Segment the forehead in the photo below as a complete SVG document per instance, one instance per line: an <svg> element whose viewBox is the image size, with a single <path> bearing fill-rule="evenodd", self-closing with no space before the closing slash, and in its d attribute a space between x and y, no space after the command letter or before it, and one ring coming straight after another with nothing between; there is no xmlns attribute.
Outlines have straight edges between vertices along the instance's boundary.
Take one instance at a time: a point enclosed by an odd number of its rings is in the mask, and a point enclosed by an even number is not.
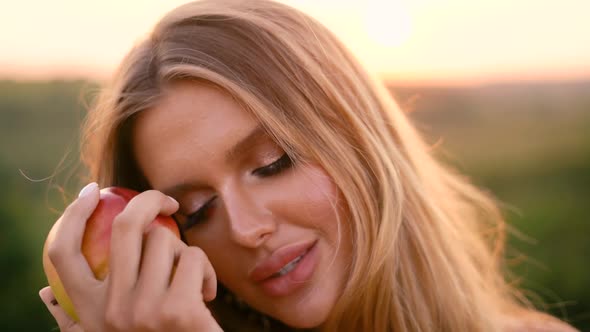
<svg viewBox="0 0 590 332"><path fill-rule="evenodd" d="M223 120L226 122L232 122L229 120L251 122L253 119L229 93L221 88L212 84L203 82L179 81L167 85L163 90L163 96L157 105L152 109L142 113L143 122L148 122L155 119L162 121L169 122L174 118L195 123L198 121L208 121Z"/></svg>
<svg viewBox="0 0 590 332"><path fill-rule="evenodd" d="M230 94L218 87L211 84L192 82L177 82L166 87L159 103L154 107L140 114L134 125L134 132L138 134L138 138L142 138L142 134L157 133L166 137L180 134L172 129L182 129L197 133L201 138L219 135L224 132L224 128L236 129L242 127L255 125L255 120Z"/></svg>
<svg viewBox="0 0 590 332"><path fill-rule="evenodd" d="M223 156L239 138L250 133L259 123L233 99L231 95L220 88L209 84L190 82L179 82L167 87L161 100L155 107L139 114L133 125L133 150L139 167L154 188L159 180L165 178L164 174L173 172L184 174L196 169L207 169L208 164L215 168L222 160Z"/></svg>

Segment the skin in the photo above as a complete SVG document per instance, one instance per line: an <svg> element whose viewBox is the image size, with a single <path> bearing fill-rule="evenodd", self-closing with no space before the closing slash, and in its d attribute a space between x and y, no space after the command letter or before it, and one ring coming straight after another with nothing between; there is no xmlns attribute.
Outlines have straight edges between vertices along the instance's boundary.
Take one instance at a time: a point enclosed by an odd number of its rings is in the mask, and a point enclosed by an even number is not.
<svg viewBox="0 0 590 332"><path fill-rule="evenodd" d="M178 202L155 190L150 190L134 197L113 221L110 256L110 272L104 282L95 278L80 250L86 221L98 204L99 198L98 186L92 184L81 192L80 197L70 204L59 220L55 233L55 239L48 247L48 255L77 311L80 323L73 322L58 305L53 303L54 298L48 286L41 290L40 295L59 324L61 331L193 331L197 330L216 331L221 330L205 306L205 302L214 298L216 290L215 272L201 249L187 246L167 229L160 226L154 227L144 239L144 229L159 215L170 215L178 209ZM176 261L177 265L173 280L169 282L170 275Z"/></svg>
<svg viewBox="0 0 590 332"><path fill-rule="evenodd" d="M243 141L259 124L227 94L212 86L185 82L172 85L159 106L141 116L135 126L134 145L138 163L153 188L164 191L179 201L181 206L177 216L182 227L186 217L197 210L211 198L216 197L208 219L183 232L188 243L204 250L214 267L218 278L229 289L255 308L290 325L300 327L312 327L320 325L327 317L338 298L343 287L347 264L351 256L350 247L343 246L338 250L338 218L342 217L338 191L328 175L317 165L295 165L270 176L255 175L255 170L266 167L282 157L285 152L261 130L259 135ZM248 272L277 249L295 243L318 240L319 262L312 277L303 288L288 296L272 297L264 293L258 284L248 278ZM241 140L243 146L228 158L227 153ZM183 190L171 191L167 189L179 185L188 185Z"/></svg>
<svg viewBox="0 0 590 332"><path fill-rule="evenodd" d="M281 148L262 131L252 135L260 125L225 92L213 86L195 82L178 82L169 86L159 105L140 114L134 125L133 144L138 166L154 190L138 195L133 210L123 212L125 224L120 238L134 232L135 242L119 240L117 252L126 252L154 263L148 271L128 263L128 255L111 255L117 265L112 267L110 280L124 280L115 295L115 287L104 287L97 298L105 298L102 304L90 304L74 290L71 296L76 308L83 306L80 319L84 324L84 312L104 312L103 317L93 317L94 324L111 327L108 303L124 311L135 311L133 304L141 296L144 309L129 322L120 317L118 323L132 331L140 324L161 327L163 318L167 321L166 331L177 331L218 328L204 304L205 300L213 299L215 282L220 282L252 307L293 327L306 328L318 327L325 322L344 288L352 251L347 227L339 227L346 219L339 191L327 173L318 165L311 162L291 164ZM279 248L303 242L316 242L316 264L311 277L294 291L282 296L268 294L248 273ZM75 249L84 225L82 221L92 212L92 204L88 203L82 213L66 218L69 228L62 227L63 237L71 236L77 240L49 253L56 266L70 272L84 265ZM158 213L175 214L189 246L173 238L160 235L154 250L141 252L141 229ZM184 260L192 272L191 276L177 282L179 291L173 295L169 292L181 271L177 271L171 285L167 288L164 281L176 257L182 257L183 250L192 250L191 259ZM188 227L192 215L208 202L210 202L198 223ZM173 319L152 314L163 308L158 303L167 294L166 310ZM67 289L80 281L73 275L64 285ZM283 159L282 168L273 168L277 161ZM182 321L182 326L171 326L174 320ZM197 289L201 289L202 296L193 296ZM42 290L41 297L52 297ZM141 211L140 206L152 212Z"/></svg>

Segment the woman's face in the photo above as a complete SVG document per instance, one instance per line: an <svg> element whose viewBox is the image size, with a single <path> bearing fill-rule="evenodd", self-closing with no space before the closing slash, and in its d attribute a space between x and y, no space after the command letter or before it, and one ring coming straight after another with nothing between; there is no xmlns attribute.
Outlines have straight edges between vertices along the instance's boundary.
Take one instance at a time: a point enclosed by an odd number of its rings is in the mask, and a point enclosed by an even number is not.
<svg viewBox="0 0 590 332"><path fill-rule="evenodd" d="M294 327L316 327L324 322L343 290L352 255L348 227L341 227L346 221L342 200L334 183L322 168L316 164L293 164L281 148L262 130L257 121L226 93L210 85L180 81L170 86L159 104L138 117L134 127L133 144L138 165L152 187L174 197L181 205L176 216L188 243L204 250L215 269L219 281L254 308Z"/></svg>

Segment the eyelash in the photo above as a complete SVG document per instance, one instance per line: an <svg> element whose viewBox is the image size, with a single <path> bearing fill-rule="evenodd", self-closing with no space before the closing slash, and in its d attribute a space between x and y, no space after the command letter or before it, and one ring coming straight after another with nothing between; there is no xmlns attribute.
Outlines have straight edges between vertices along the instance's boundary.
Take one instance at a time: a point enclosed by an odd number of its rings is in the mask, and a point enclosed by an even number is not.
<svg viewBox="0 0 590 332"><path fill-rule="evenodd" d="M276 175L293 166L292 160L286 152L278 159L268 165L255 169L252 174L261 178L269 177ZM187 216L184 225L180 228L185 231L196 225L205 221L213 214L215 202L217 196L214 196L195 212Z"/></svg>
<svg viewBox="0 0 590 332"><path fill-rule="evenodd" d="M271 176L279 173L288 168L292 167L292 161L288 154L284 153L282 156L270 164L266 166L256 169L251 173L262 178Z"/></svg>

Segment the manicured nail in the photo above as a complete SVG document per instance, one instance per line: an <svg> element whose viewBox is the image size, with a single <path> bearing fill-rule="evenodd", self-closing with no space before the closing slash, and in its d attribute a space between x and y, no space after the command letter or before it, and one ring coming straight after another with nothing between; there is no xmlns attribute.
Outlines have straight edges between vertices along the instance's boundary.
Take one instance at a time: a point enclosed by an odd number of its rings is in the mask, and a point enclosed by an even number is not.
<svg viewBox="0 0 590 332"><path fill-rule="evenodd" d="M178 201L176 201L173 197L169 196L167 197L176 204L179 204Z"/></svg>
<svg viewBox="0 0 590 332"><path fill-rule="evenodd" d="M39 295L42 301L46 303L47 305L47 300L53 305L57 305L57 302L52 292L49 287L44 287L39 291ZM48 299L52 298L51 299L51 300Z"/></svg>
<svg viewBox="0 0 590 332"><path fill-rule="evenodd" d="M78 196L79 197L83 197L89 194L97 188L98 188L98 184L96 182L92 182L85 186L80 192Z"/></svg>

